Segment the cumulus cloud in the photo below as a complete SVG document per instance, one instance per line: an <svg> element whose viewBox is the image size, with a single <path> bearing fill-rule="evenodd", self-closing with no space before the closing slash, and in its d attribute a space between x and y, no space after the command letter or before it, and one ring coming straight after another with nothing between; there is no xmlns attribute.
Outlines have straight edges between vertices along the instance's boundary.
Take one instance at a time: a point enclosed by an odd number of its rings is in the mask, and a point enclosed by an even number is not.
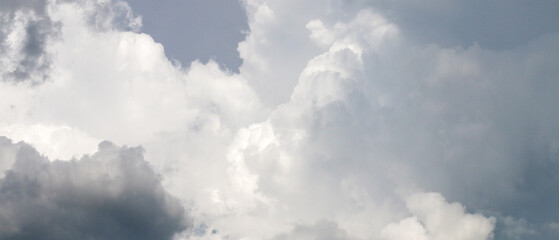
<svg viewBox="0 0 559 240"><path fill-rule="evenodd" d="M259 143L244 149L246 167L257 175L259 190L296 210L284 217L338 216L338 209L352 209L360 213L339 221L341 226L358 230L367 227L357 227L358 217L368 211L397 208L385 206L378 196L388 196L396 186L425 186L464 203L475 210L490 209L506 212L544 224L554 218L537 206L514 208L532 204L525 196L547 195L533 199L552 199L556 192L547 187L551 178L542 167L555 167L557 132L551 121L557 121L557 112L551 105L556 95L540 88L542 83L548 89L557 89L555 78L558 74L550 64L557 59L557 35L552 34L536 37L526 44L512 50L494 51L474 45L468 48L427 45L406 37L406 29L388 21L378 10L359 10L350 18L332 22L328 15L311 19L305 26L310 31L308 40L325 50L307 62L300 75L288 102L274 109L268 121L258 126L267 130L265 135L256 130L254 136L261 139ZM275 1L254 2L268 17L285 10L281 7L273 8ZM546 189L541 191L524 187L536 183ZM373 233L363 230L350 233L366 237ZM306 58L305 53L297 50L290 55ZM375 215L371 214L368 230L373 229ZM303 201L293 200L292 195L308 197ZM538 146L528 144L535 136ZM390 217L376 215L379 222ZM536 172L544 177L533 176ZM267 146L258 146L267 141ZM253 20L260 23L256 15Z"/></svg>
<svg viewBox="0 0 559 240"><path fill-rule="evenodd" d="M409 196L406 202L407 207L414 216L402 220L397 223L390 224L381 231L381 239L391 240L392 239L427 239L432 240L455 239L484 240L493 239L492 231L494 230L495 218L487 218L479 214L467 214L459 203L447 203L441 195L436 193L422 193Z"/></svg>
<svg viewBox="0 0 559 240"><path fill-rule="evenodd" d="M540 240L553 235L559 210L552 201L558 196L556 171L559 146L558 82L559 37L551 27L528 38L518 38L503 48L490 47L489 42L501 39L473 41L483 34L472 34L470 39L445 31L439 25L429 30L439 33L422 38L414 27L426 25L403 17L411 10L397 1L390 4L379 1L326 1L244 0L250 31L238 49L243 61L239 74L220 69L218 63L195 61L186 66L167 60L162 47L148 35L132 31L142 24L121 1L47 2L48 18L60 24L58 39L44 42L53 56L49 64L51 80L36 86L0 81L0 133L18 141L23 139L54 160L95 153L95 143L106 138L118 144L144 145L146 159L162 177L161 184L187 208L192 217L193 234L184 233L179 237L197 239L308 239L328 237L335 239L491 239L504 239L525 236ZM457 12L461 4L436 6L429 0L415 17L432 21L430 13L445 14ZM79 161L43 163L51 169L81 165L100 157L101 151ZM434 193L402 194L405 189L423 189ZM5 148L3 156L15 156L14 146ZM502 15L485 19L498 22Z"/></svg>
<svg viewBox="0 0 559 240"><path fill-rule="evenodd" d="M139 148L118 147L109 142L99 143L99 151L92 155L69 161L49 161L30 146L24 143L12 144L7 138L2 138L1 156L5 175L0 181L0 223L0 237L6 239L121 239L125 238L144 239L171 239L175 233L185 230L189 223L186 218L185 211L179 201L167 193L160 183L160 179L142 157L143 149ZM11 163L11 167L4 168Z"/></svg>
<svg viewBox="0 0 559 240"><path fill-rule="evenodd" d="M1 132L17 140L26 140L34 144L31 138L41 134L40 138L63 142L65 138L50 138L59 129L68 129L76 133L73 137L80 138L80 145L70 145L66 154L51 155L55 158L69 158L74 153L91 153L95 148L94 142L107 139L123 144L139 144L162 132L169 132L188 129L199 129L213 125L218 128L223 126L236 128L254 120L255 112L261 111L253 91L246 86L243 79L223 71L213 62L205 64L196 62L190 65L187 74L181 67L170 62L164 55L163 47L147 35L132 32L120 31L118 27L110 27L113 22L95 24L107 27L92 27L90 20L92 13L108 7L106 2L78 1L50 5L51 18L61 24L59 41L54 41L48 46L57 57L51 63L52 81L32 87L22 84L2 83L0 108L5 113ZM42 153L50 150L44 145L37 142L36 146ZM110 9L117 12L106 15L118 16L122 8ZM130 27L135 26L135 22L123 21ZM63 147L64 143L50 142ZM28 131L39 128L43 131Z"/></svg>

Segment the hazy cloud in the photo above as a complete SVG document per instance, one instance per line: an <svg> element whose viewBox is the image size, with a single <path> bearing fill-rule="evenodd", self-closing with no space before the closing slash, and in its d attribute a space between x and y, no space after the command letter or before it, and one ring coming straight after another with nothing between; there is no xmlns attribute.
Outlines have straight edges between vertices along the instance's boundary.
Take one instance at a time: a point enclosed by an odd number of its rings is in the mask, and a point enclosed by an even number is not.
<svg viewBox="0 0 559 240"><path fill-rule="evenodd" d="M559 21L559 17L554 10L558 8L559 4L555 1L548 1L528 2L520 0L502 1L464 0L442 1L438 0L416 1L406 1L398 0L394 1L376 0L341 0L336 3L338 9L354 12L366 7L371 7L384 13L385 17L402 28L408 38L424 44L436 44L441 47L452 48L456 46L469 47L476 44L484 48L497 51L517 48L531 41L549 34L559 34L559 27L554 23Z"/></svg>

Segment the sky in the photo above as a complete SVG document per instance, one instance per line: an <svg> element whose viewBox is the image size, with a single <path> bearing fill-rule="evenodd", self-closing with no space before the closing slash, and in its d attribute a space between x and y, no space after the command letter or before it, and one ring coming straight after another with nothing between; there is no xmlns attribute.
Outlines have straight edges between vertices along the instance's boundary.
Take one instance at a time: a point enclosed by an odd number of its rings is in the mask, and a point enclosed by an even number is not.
<svg viewBox="0 0 559 240"><path fill-rule="evenodd" d="M210 59L214 60L223 68L238 73L238 69L242 62L237 51L237 44L244 39L245 34L248 30L247 19L241 4L235 0L165 0L161 1L143 0L132 0L127 2L135 13L143 18L141 31L151 35L157 41L164 45L166 56L170 59L174 59L186 64L198 59L204 63Z"/></svg>
<svg viewBox="0 0 559 240"><path fill-rule="evenodd" d="M113 239L306 240L321 239L344 240L464 240L555 239L559 234L559 126L559 1L543 1L337 0L163 0L0 0L0 239Z"/></svg>

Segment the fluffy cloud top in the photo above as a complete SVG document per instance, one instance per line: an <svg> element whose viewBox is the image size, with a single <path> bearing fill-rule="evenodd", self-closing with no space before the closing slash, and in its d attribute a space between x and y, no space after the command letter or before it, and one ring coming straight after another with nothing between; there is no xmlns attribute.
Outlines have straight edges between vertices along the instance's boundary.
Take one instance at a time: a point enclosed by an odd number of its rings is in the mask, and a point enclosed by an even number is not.
<svg viewBox="0 0 559 240"><path fill-rule="evenodd" d="M381 233L381 239L428 239L432 240L455 239L460 240L493 239L494 218L486 218L479 214L466 214L463 207L457 203L448 204L440 194L432 193L412 194L406 201L408 208L414 217L407 218L402 220L396 224L391 224L385 227Z"/></svg>

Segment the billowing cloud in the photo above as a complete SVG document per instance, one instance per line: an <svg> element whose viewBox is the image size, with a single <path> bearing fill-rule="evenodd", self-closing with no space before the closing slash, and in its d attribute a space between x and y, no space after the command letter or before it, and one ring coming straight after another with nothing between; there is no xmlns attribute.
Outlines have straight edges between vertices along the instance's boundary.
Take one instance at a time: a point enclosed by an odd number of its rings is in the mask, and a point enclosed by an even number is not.
<svg viewBox="0 0 559 240"><path fill-rule="evenodd" d="M397 223L390 224L381 231L381 239L391 240L402 239L423 239L428 240L458 239L481 240L493 238L492 232L494 227L495 218L486 218L479 214L466 214L462 206L457 203L447 203L441 195L436 193L422 193L409 196L406 202L407 207L414 216L402 220Z"/></svg>
<svg viewBox="0 0 559 240"><path fill-rule="evenodd" d="M189 223L186 217L185 211L179 200L169 195L161 185L159 177L142 157L143 149L137 148L118 147L108 142L100 143L98 153L69 161L49 161L30 146L24 143L12 144L7 138L2 138L0 154L4 175L0 182L0 238L7 239L145 239L171 239L175 233L185 230Z"/></svg>
<svg viewBox="0 0 559 240"><path fill-rule="evenodd" d="M431 28L414 20L470 16L458 10L466 3L434 5L435 1L428 1L412 16L406 17L412 10L396 1L390 4L379 1L325 1L247 0L241 2L246 9L250 31L238 49L243 61L238 74L221 69L218 63L195 61L186 66L167 60L162 47L148 35L132 31L141 24L123 1L47 2L48 18L60 25L56 40L48 41L44 48L53 56L50 62L50 81L35 85L0 81L0 134L28 142L53 159L63 159L95 152L97 142L107 139L121 145L143 145L146 159L161 177L161 185L179 199L192 217L193 230L179 236L188 239L308 239L328 237L335 239L513 239L528 236L533 239L546 239L556 233L559 211L553 200L559 196L556 173L559 139L558 80L559 36L551 26L540 32L513 39L501 47L494 46L507 34L482 39L476 29L465 38L438 25ZM484 18L494 24L510 19L509 15ZM422 34L417 25L437 34ZM522 10L510 7L507 11L522 14ZM464 23L469 27L476 27L475 21ZM5 150L7 156L13 156L15 150ZM477 6L467 4L469 12ZM540 11L537 5L528 11Z"/></svg>

